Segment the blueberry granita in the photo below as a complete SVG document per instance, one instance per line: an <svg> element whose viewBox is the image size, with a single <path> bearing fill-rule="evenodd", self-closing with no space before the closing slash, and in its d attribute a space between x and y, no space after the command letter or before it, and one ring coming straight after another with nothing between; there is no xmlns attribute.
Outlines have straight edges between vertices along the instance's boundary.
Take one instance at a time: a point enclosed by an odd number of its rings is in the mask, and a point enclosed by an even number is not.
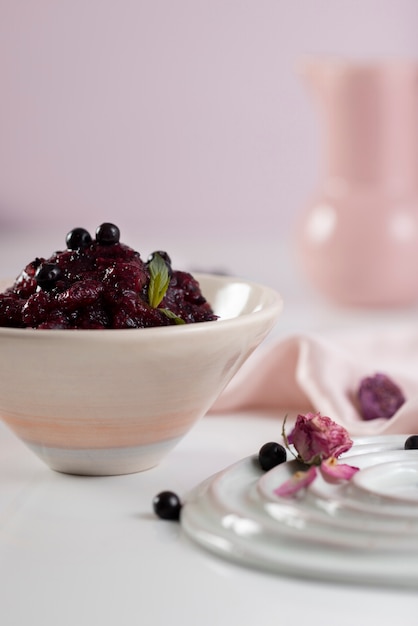
<svg viewBox="0 0 418 626"><path fill-rule="evenodd" d="M56 252L49 258L37 258L26 266L12 286L0 295L0 326L43 329L118 329L141 328L210 321L218 319L210 305L201 293L199 283L190 273L173 270L169 255L163 251L156 251L144 262L139 252L120 242L119 227L110 223L104 223L97 228L94 239L85 228L75 228L66 236L66 250Z"/></svg>

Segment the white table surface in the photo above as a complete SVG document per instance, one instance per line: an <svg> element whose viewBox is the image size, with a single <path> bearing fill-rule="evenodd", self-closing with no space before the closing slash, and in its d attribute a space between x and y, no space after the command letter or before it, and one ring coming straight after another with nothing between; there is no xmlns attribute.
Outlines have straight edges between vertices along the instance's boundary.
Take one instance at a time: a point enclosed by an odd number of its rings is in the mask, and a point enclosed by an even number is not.
<svg viewBox="0 0 418 626"><path fill-rule="evenodd" d="M187 626L261 625L266 626L288 623L304 623L314 626L333 624L340 626L365 625L392 626L400 620L404 626L417 624L418 592L323 583L272 575L236 565L206 552L185 537L179 524L157 519L152 512L152 498L161 490L170 489L185 497L188 491L207 477L246 456L256 453L264 442L279 438L282 415L254 413L205 416L157 468L129 476L90 478L65 475L50 471L0 422L0 626L37 626L152 625L181 624ZM269 284L282 292L286 305L282 316L270 339L296 332L328 330L402 323L415 317L418 311L359 311L339 310L318 298L296 273L286 246L264 242L249 248L245 242L217 245L215 253L227 262L220 265L210 244L172 241L165 248L181 260L175 264L203 269L226 269ZM15 276L34 255L46 255L63 245L55 239L56 233L37 235L0 233L0 262L4 276ZM160 242L149 242L143 255L162 247ZM127 243L141 250L141 246L131 237Z"/></svg>

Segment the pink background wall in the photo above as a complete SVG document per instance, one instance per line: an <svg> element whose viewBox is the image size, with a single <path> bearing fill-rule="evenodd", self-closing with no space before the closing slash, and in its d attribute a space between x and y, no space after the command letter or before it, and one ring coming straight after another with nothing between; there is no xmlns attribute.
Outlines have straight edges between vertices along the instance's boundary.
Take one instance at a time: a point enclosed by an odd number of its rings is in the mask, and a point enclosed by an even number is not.
<svg viewBox="0 0 418 626"><path fill-rule="evenodd" d="M64 230L79 224L90 228L107 219L123 227L171 233L213 233L221 227L228 236L250 231L260 237L266 234L286 235L316 180L319 135L311 99L295 69L302 54L328 53L360 58L389 56L418 58L418 4L417 0L169 0L0 0L0 228L63 225Z"/></svg>

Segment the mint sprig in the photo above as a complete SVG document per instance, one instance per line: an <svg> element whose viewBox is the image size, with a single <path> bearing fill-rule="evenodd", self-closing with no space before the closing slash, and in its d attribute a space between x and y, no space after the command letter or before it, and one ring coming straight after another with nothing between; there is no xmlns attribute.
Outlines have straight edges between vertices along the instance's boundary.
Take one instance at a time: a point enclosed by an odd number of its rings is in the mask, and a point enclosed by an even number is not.
<svg viewBox="0 0 418 626"><path fill-rule="evenodd" d="M157 253L155 253L149 265L150 277L150 282L148 292L148 298L150 306L154 308L157 308L163 299L169 286L170 278L167 266L162 257Z"/></svg>
<svg viewBox="0 0 418 626"><path fill-rule="evenodd" d="M170 281L170 275L165 261L158 253L154 253L152 260L149 264L150 280L148 291L148 298L150 306L154 308L158 308L164 297L168 289ZM185 324L185 321L167 308L159 308L160 311L170 319L174 320L175 324Z"/></svg>

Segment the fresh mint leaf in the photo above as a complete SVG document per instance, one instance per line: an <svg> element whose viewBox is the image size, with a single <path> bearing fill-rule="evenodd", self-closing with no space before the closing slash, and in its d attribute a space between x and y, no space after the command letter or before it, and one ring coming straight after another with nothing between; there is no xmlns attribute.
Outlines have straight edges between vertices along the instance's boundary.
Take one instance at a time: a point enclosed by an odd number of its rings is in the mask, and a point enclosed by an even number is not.
<svg viewBox="0 0 418 626"><path fill-rule="evenodd" d="M166 262L164 260L158 253L155 253L149 265L150 277L150 282L148 290L148 298L150 306L154 308L158 308L168 289L170 281L170 277ZM174 320L175 324L185 324L186 322L181 318L168 309L164 308L159 308L159 310L168 318Z"/></svg>
<svg viewBox="0 0 418 626"><path fill-rule="evenodd" d="M157 253L155 253L149 265L150 277L150 282L148 290L148 298L150 306L157 308L163 299L169 286L170 278L167 266L163 258Z"/></svg>

